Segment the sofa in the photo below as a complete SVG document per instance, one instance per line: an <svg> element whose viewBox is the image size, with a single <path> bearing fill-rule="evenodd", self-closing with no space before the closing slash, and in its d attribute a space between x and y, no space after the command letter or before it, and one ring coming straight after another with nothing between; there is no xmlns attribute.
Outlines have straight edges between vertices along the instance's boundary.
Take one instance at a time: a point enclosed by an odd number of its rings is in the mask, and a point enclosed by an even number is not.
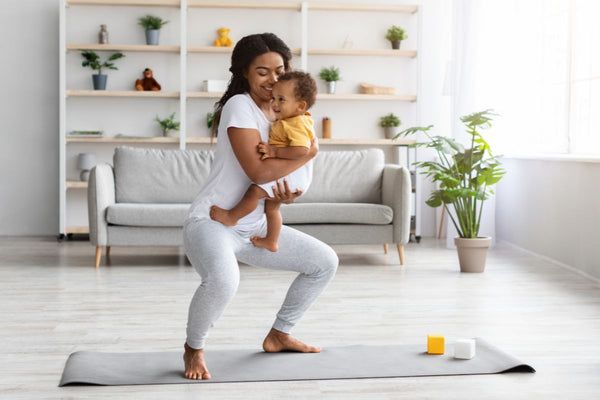
<svg viewBox="0 0 600 400"><path fill-rule="evenodd" d="M109 256L111 246L183 246L182 228L191 203L208 176L214 157L213 150L176 150L154 149L120 146L115 149L112 166L106 163L99 164L91 170L88 186L88 212L91 244L96 247L95 266L99 266L103 248ZM405 166L384 163L384 152L378 148L352 151L320 151L314 160L313 181L308 191L291 204L283 204L281 208L283 223L315 237L329 244L382 244L387 255L389 242L397 245L400 264L404 264L404 245L408 242L410 234L410 209L411 187L410 175Z"/></svg>

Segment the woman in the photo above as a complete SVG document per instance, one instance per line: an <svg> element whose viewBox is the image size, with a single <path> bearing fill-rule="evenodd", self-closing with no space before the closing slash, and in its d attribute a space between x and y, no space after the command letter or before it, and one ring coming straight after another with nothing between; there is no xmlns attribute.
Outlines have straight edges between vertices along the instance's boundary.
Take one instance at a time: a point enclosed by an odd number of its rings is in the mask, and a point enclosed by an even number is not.
<svg viewBox="0 0 600 400"><path fill-rule="evenodd" d="M263 199L255 211L238 221L236 226L228 227L210 219L210 206L215 205L228 210L238 202L251 182L262 184L280 179L309 161L318 152L318 143L314 142L308 155L300 160L271 159L261 160L257 149L259 142L267 142L270 125L276 119L271 106L271 90L279 74L289 69L291 53L285 43L272 33L245 36L236 45L233 51L230 71L232 76L228 89L217 104L213 131L218 137L216 156L207 181L192 205L184 226L184 243L186 254L203 280L190 303L184 358L186 379L211 379L204 358L204 346L208 331L221 314L236 292L239 281L238 260L248 264L273 269L295 271L300 273L290 287L272 328L263 342L263 349L268 352L290 351L319 352L320 348L307 345L291 337L290 331L334 276L338 263L337 255L330 247L314 238L286 226L282 227L279 242L279 249L276 253L254 246L248 239L253 236L264 236L266 231ZM291 203L300 195L300 191L292 192L285 181L283 185L278 181L273 193L280 202Z"/></svg>

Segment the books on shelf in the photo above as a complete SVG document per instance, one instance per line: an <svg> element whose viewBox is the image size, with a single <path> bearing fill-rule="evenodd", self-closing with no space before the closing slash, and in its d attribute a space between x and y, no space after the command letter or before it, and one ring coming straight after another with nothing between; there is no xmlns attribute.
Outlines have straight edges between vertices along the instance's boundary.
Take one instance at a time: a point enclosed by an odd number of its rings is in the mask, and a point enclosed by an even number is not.
<svg viewBox="0 0 600 400"><path fill-rule="evenodd" d="M73 130L66 136L71 137L103 137L103 131L99 130Z"/></svg>

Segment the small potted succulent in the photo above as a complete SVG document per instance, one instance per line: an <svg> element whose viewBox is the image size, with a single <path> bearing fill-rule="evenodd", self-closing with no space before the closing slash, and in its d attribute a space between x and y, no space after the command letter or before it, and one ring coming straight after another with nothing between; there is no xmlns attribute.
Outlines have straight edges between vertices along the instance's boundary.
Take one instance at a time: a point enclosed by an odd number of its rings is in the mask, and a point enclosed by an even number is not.
<svg viewBox="0 0 600 400"><path fill-rule="evenodd" d="M386 39L390 41L392 45L392 49L399 49L401 41L407 38L405 31L402 27L398 26L393 26L388 29L386 36Z"/></svg>
<svg viewBox="0 0 600 400"><path fill-rule="evenodd" d="M339 69L332 66L328 68L322 68L319 74L320 79L325 80L328 84L328 94L334 94L336 86L336 81L340 80Z"/></svg>
<svg viewBox="0 0 600 400"><path fill-rule="evenodd" d="M82 67L89 67L98 72L98 73L92 75L93 81L93 86L94 90L106 90L107 75L102 74L102 68L117 70L112 61L125 57L121 52L114 53L103 63L100 62L100 58L96 52L89 50L84 50L81 54L84 59L82 63Z"/></svg>
<svg viewBox="0 0 600 400"><path fill-rule="evenodd" d="M147 15L138 19L138 24L143 27L146 31L146 41L147 45L158 45L159 39L159 35L160 29L170 21L164 21L159 17L151 15Z"/></svg>
<svg viewBox="0 0 600 400"><path fill-rule="evenodd" d="M161 120L157 115L155 119L159 124L162 130L163 134L164 137L169 136L169 132L172 130L178 131L180 128L180 122L176 122L174 119L175 115L175 111L167 118Z"/></svg>
<svg viewBox="0 0 600 400"><path fill-rule="evenodd" d="M396 135L396 128L401 125L401 121L395 114L391 113L380 118L380 122L379 125L384 128L385 136L386 138L391 139Z"/></svg>
<svg viewBox="0 0 600 400"><path fill-rule="evenodd" d="M492 187L505 175L505 170L501 168L500 156L492 154L490 146L478 130L491 127L492 117L496 115L492 110L485 110L460 117L470 137L470 144L464 145L449 137L429 135L429 131L433 126L409 128L399 133L395 138L422 132L428 139L424 142L417 142L414 146L434 149L438 156L438 161L423 161L413 163L419 168L423 169L422 173L440 186L432 191L426 204L433 208L443 206L450 218L459 236L454 239L457 249L461 272L483 272L488 248L491 243L491 237L480 237L479 231L484 201L494 194Z"/></svg>

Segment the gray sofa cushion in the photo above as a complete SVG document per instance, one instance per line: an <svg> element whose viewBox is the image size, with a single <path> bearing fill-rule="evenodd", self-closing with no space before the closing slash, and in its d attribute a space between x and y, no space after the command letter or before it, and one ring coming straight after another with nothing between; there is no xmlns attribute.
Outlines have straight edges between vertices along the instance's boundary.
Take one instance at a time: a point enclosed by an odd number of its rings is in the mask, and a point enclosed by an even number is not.
<svg viewBox="0 0 600 400"><path fill-rule="evenodd" d="M118 203L109 206L107 210L107 223L115 225L153 227L182 227L190 207L190 204L146 204L124 203Z"/></svg>
<svg viewBox="0 0 600 400"><path fill-rule="evenodd" d="M380 225L391 224L393 217L393 210L388 206L377 204L351 203L317 203L303 204L296 203L288 205L283 204L281 208L281 212L284 224L308 224L331 223L362 224L376 224Z"/></svg>
<svg viewBox="0 0 600 400"><path fill-rule="evenodd" d="M191 203L207 178L214 158L214 152L203 150L170 150L137 148L126 146L120 146L115 149L114 157L115 193L117 203Z"/></svg>
<svg viewBox="0 0 600 400"><path fill-rule="evenodd" d="M382 177L384 165L384 152L380 149L368 149L357 151L320 151L314 160L313 179L310 187L306 193L299 197L296 203L372 203L381 204L381 197Z"/></svg>

